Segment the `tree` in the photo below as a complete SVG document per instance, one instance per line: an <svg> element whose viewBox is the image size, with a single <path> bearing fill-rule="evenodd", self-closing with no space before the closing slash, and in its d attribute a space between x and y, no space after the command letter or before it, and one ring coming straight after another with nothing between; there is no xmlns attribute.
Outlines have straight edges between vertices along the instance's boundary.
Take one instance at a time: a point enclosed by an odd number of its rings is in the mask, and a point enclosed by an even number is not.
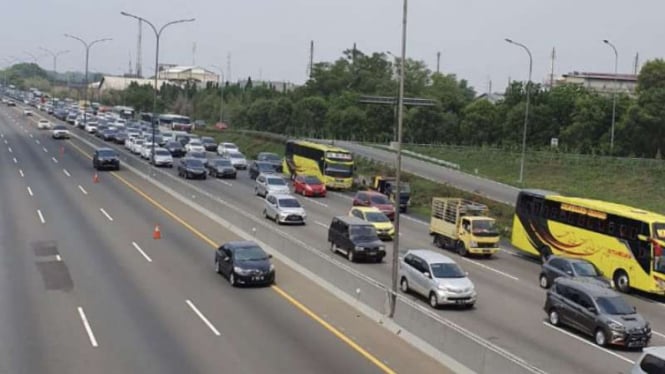
<svg viewBox="0 0 665 374"><path fill-rule="evenodd" d="M464 144L473 145L494 144L501 134L501 129L498 122L498 110L496 106L487 100L476 100L465 107L462 114L463 118L460 124L460 142Z"/></svg>
<svg viewBox="0 0 665 374"><path fill-rule="evenodd" d="M322 97L316 96L309 96L299 101L294 105L292 125L293 134L303 135L308 128L323 129L325 125L325 121L328 108L328 104Z"/></svg>
<svg viewBox="0 0 665 374"><path fill-rule="evenodd" d="M475 93L473 89L468 87L468 83L464 80L458 81L456 76L452 74L446 75L436 73L432 75L432 84L428 87L427 92L428 96L438 100L441 104L443 110L460 114L465 106L466 106L475 98Z"/></svg>

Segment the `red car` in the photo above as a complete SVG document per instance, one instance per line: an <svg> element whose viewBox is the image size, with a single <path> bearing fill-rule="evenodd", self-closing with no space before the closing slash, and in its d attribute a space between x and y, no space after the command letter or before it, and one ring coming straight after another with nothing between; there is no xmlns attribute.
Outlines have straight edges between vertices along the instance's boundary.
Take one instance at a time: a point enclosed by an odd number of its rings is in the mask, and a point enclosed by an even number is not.
<svg viewBox="0 0 665 374"><path fill-rule="evenodd" d="M315 196L326 197L326 187L324 183L316 176L303 175L297 175L293 182L294 188L294 193L296 194L300 193L304 196Z"/></svg>
<svg viewBox="0 0 665 374"><path fill-rule="evenodd" d="M376 207L387 216L390 220L394 220L395 216L394 204L384 195L378 192L370 191L358 191L353 200L353 206L359 206Z"/></svg>

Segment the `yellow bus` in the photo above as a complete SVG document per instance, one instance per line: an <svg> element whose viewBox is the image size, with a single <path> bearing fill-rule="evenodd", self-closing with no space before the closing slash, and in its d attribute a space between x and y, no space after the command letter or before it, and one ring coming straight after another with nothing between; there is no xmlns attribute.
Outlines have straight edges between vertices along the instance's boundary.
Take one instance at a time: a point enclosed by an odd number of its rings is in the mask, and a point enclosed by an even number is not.
<svg viewBox="0 0 665 374"><path fill-rule="evenodd" d="M354 162L352 153L344 149L329 145L297 140L288 140L286 144L285 157L283 163L283 168L284 172L289 174L293 177L296 175L312 175L317 176L329 189L348 189L352 187L353 182Z"/></svg>
<svg viewBox="0 0 665 374"><path fill-rule="evenodd" d="M662 250L665 245L665 216L624 205L596 200L562 196L553 192L537 190L523 190L518 195L511 239L513 246L520 250L545 259L552 254L586 259L595 265L604 275L613 280L616 288L624 292L629 292L631 288L655 294L665 295L665 257Z"/></svg>

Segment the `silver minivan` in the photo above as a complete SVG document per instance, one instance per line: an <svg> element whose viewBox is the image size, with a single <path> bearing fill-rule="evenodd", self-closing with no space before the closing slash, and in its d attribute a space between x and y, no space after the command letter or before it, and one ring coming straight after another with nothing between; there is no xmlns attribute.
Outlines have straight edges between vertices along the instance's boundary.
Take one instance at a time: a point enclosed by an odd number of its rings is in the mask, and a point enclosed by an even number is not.
<svg viewBox="0 0 665 374"><path fill-rule="evenodd" d="M661 346L657 347L644 348L642 354L635 364L630 373L633 374L660 374L665 373L665 346Z"/></svg>
<svg viewBox="0 0 665 374"><path fill-rule="evenodd" d="M305 210L299 202L294 196L287 194L268 194L265 199L265 205L263 213L264 217L274 220L277 224L300 224L304 225L306 221L306 214Z"/></svg>
<svg viewBox="0 0 665 374"><path fill-rule="evenodd" d="M264 197L271 193L280 194L290 194L290 190L289 186L286 182L283 177L277 175L265 174L259 174L255 181L255 194Z"/></svg>
<svg viewBox="0 0 665 374"><path fill-rule="evenodd" d="M428 298L431 307L437 308L441 305L459 305L470 309L475 305L477 295L474 285L468 277L468 273L450 258L435 251L424 249L414 249L406 251L405 256L400 259L398 276L402 292L407 293L412 291Z"/></svg>

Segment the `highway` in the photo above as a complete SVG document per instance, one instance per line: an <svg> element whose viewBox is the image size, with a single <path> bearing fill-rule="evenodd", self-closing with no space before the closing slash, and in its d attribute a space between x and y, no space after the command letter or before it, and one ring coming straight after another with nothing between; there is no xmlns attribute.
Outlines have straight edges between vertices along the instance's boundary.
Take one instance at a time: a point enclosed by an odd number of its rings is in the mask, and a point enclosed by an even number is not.
<svg viewBox="0 0 665 374"><path fill-rule="evenodd" d="M539 264L505 248L496 258L487 260L467 259L451 254L469 273L479 293L478 305L472 310L443 309L435 312L440 317L457 325L524 360L541 372L556 373L627 373L640 352L599 348L589 339L569 330L553 328L545 322L544 291L538 287ZM326 199L300 198L307 210L309 223L305 226L279 226L262 218L263 201L253 195L253 182L244 172L240 172L237 180L205 180L185 181L177 177L172 169L151 170L145 161L117 146L123 157L123 162L147 173L154 173L153 178L174 191L232 221L234 225L253 234L259 239L303 262L307 251L315 250L379 283L390 284L390 264L351 264L341 257L332 255L325 240L328 225L333 215L347 214L351 203L350 195L332 192ZM211 278L214 284L200 287L205 291L226 292L246 291L220 287L223 281L205 272L209 267L210 250L186 232L172 250L160 247L158 253L173 255L173 262L156 277L167 283L171 279L163 274L175 276L191 266L191 278ZM651 345L665 345L665 321L662 303L636 294L627 298L651 323L654 333ZM427 224L409 215L404 215L402 225L402 252L409 248L433 248L427 230ZM125 197L127 191L114 183L115 188L97 202L108 202L111 215L135 211L145 203L133 195ZM148 205L145 210L134 214L142 218L127 226L126 230L147 239L152 226L160 217ZM326 261L311 261L306 263L309 271L318 274L328 274L342 289L347 285L344 273ZM77 135L66 152L77 153L76 148L89 151L90 144L114 146L72 129ZM78 156L77 166L67 166L88 175L78 181L89 188L91 175L88 161ZM150 196L162 196L159 201L174 200L128 172L120 172L124 176L152 191ZM27 141L21 145L25 152L31 146L45 165L37 165L57 169L48 162L48 155L39 154L40 147ZM210 231L220 236L220 229L191 213L197 228L211 225ZM171 286L177 289L191 282L190 277L181 277ZM16 169L5 150L0 161ZM94 205L84 211L94 212L94 219L104 221ZM135 277L149 284L155 280L142 280L146 273L138 269ZM166 233L182 231L182 227L164 227L162 231ZM113 179L105 173L96 189ZM134 262L140 257L125 244ZM19 185L14 188L19 195L26 188ZM425 305L425 301L409 295L413 301ZM54 170L53 179L66 177ZM300 283L292 293L301 296ZM26 213L26 220L35 220L34 214ZM422 338L432 340L424 328ZM193 252L184 254L181 248L190 248ZM74 185L66 193L77 193ZM203 292L197 288L182 292ZM146 247L150 255L156 248ZM187 206L182 204L179 209L188 211ZM371 302L359 296L359 302ZM206 312L216 308L206 305ZM123 206L117 199L129 202ZM164 303L160 297L154 303ZM261 303L267 295L261 294ZM14 119L18 112L11 112ZM241 293L243 298L251 294ZM166 313L160 308L159 315ZM388 243L389 253L393 250ZM275 304L284 303L278 299Z"/></svg>
<svg viewBox="0 0 665 374"><path fill-rule="evenodd" d="M276 260L277 285L266 288L234 288L212 270L213 246L239 237L126 169L116 173L100 173L99 183L94 183L89 147L77 140L55 141L47 131L38 131L34 119L22 116L17 109L0 108L0 189L0 256L0 373L202 373L225 372L252 373L333 373L451 372L439 363L366 318L328 292ZM158 224L163 237L155 241L151 235Z"/></svg>

